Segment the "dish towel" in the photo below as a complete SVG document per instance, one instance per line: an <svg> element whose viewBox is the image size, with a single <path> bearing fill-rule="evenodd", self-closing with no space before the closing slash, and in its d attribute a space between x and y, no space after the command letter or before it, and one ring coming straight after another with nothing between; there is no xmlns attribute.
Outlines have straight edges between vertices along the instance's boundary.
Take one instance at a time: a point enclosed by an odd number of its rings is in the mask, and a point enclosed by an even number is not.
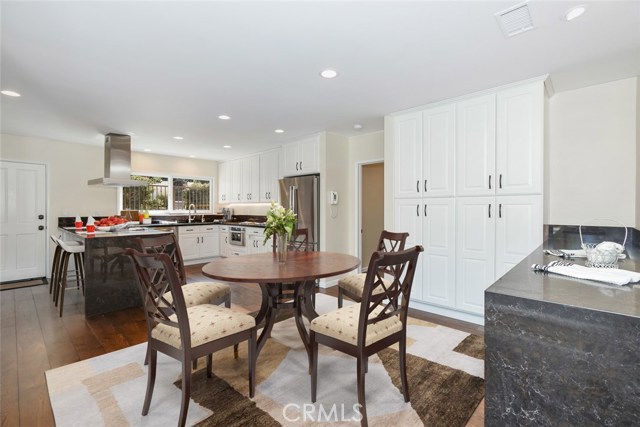
<svg viewBox="0 0 640 427"><path fill-rule="evenodd" d="M586 258L586 254L585 250L581 249L576 249L572 250L566 249L545 249L544 252L545 254L565 258ZM619 254L618 259L625 259L627 254Z"/></svg>
<svg viewBox="0 0 640 427"><path fill-rule="evenodd" d="M581 265L577 265L569 262L558 261L554 261L546 265L536 264L532 265L532 269L535 271L549 272L570 277L596 281L619 285L624 285L640 281L640 273L625 270L608 268L589 268Z"/></svg>

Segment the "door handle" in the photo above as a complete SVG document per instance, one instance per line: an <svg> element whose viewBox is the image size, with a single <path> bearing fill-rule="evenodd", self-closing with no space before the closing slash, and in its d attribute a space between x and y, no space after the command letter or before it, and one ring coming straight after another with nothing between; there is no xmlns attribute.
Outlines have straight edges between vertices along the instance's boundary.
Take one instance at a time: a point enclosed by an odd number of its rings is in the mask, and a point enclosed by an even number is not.
<svg viewBox="0 0 640 427"><path fill-rule="evenodd" d="M38 230L44 230L44 226L43 225L39 225L41 226L38 226Z"/></svg>
<svg viewBox="0 0 640 427"><path fill-rule="evenodd" d="M44 215L40 214L39 216L38 214L38 219L42 220L43 218L44 220Z"/></svg>
<svg viewBox="0 0 640 427"><path fill-rule="evenodd" d="M424 207L424 216L427 217L427 204L425 204Z"/></svg>
<svg viewBox="0 0 640 427"><path fill-rule="evenodd" d="M416 207L416 214L419 218L419 203Z"/></svg>
<svg viewBox="0 0 640 427"><path fill-rule="evenodd" d="M419 191L419 180L417 180L416 183L416 190L419 194L420 189Z"/></svg>
<svg viewBox="0 0 640 427"><path fill-rule="evenodd" d="M502 209L502 204L499 204L499 218L502 218L501 207Z"/></svg>
<svg viewBox="0 0 640 427"><path fill-rule="evenodd" d="M490 190L492 188L491 183L492 177L493 176L489 175L488 184Z"/></svg>
<svg viewBox="0 0 640 427"><path fill-rule="evenodd" d="M424 192L426 193L428 191L427 188L427 179L425 179L424 184Z"/></svg>
<svg viewBox="0 0 640 427"><path fill-rule="evenodd" d="M298 163L300 162L296 162L296 171L300 170L298 168Z"/></svg>
<svg viewBox="0 0 640 427"><path fill-rule="evenodd" d="M502 189L502 174L500 174L499 177L499 188Z"/></svg>
<svg viewBox="0 0 640 427"><path fill-rule="evenodd" d="M303 164L301 160L300 162L300 171L304 170L303 169Z"/></svg>
<svg viewBox="0 0 640 427"><path fill-rule="evenodd" d="M488 207L488 217L491 218L491 204L489 204Z"/></svg>

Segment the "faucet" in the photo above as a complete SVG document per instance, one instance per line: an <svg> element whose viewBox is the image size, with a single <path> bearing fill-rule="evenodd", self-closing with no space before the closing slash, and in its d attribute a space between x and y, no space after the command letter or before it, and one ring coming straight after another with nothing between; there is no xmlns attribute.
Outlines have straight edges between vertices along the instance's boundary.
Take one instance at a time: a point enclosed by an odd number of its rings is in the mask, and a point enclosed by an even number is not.
<svg viewBox="0 0 640 427"><path fill-rule="evenodd" d="M195 218L196 213L197 215L195 203L194 205L193 203L189 205L188 210L188 223L191 223ZM192 218L191 212L192 206L193 208L193 216Z"/></svg>

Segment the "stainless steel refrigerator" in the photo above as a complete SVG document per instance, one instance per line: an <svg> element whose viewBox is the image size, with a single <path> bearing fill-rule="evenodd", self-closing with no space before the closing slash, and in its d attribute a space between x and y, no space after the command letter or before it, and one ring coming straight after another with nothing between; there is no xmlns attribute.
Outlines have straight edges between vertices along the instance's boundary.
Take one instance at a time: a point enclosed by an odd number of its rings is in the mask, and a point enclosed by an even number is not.
<svg viewBox="0 0 640 427"><path fill-rule="evenodd" d="M304 176L285 178L279 180L280 192L280 204L286 208L291 209L297 214L297 223L296 227L299 229L307 228L309 243L313 244L314 250L319 250L319 195L320 191L319 182L319 175L308 175Z"/></svg>

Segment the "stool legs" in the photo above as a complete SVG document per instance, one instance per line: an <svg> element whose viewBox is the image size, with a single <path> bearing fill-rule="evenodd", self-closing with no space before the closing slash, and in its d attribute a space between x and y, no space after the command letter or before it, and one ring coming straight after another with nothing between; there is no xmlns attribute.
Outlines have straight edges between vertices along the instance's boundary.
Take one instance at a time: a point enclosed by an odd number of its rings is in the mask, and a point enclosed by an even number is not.
<svg viewBox="0 0 640 427"><path fill-rule="evenodd" d="M61 317L63 312L64 298L68 280L68 270L69 260L71 256L71 253L60 248L60 255L57 263L56 274L52 284L53 288L53 299L56 306L59 306L59 316ZM84 295L85 283L83 257L83 253L73 253L75 268L75 273L78 290L82 287L83 296Z"/></svg>
<svg viewBox="0 0 640 427"><path fill-rule="evenodd" d="M55 287L57 286L57 282L56 282L58 274L59 266L60 259L61 249L58 245L56 245L52 266L51 272L50 281L49 293L51 294L55 292Z"/></svg>

